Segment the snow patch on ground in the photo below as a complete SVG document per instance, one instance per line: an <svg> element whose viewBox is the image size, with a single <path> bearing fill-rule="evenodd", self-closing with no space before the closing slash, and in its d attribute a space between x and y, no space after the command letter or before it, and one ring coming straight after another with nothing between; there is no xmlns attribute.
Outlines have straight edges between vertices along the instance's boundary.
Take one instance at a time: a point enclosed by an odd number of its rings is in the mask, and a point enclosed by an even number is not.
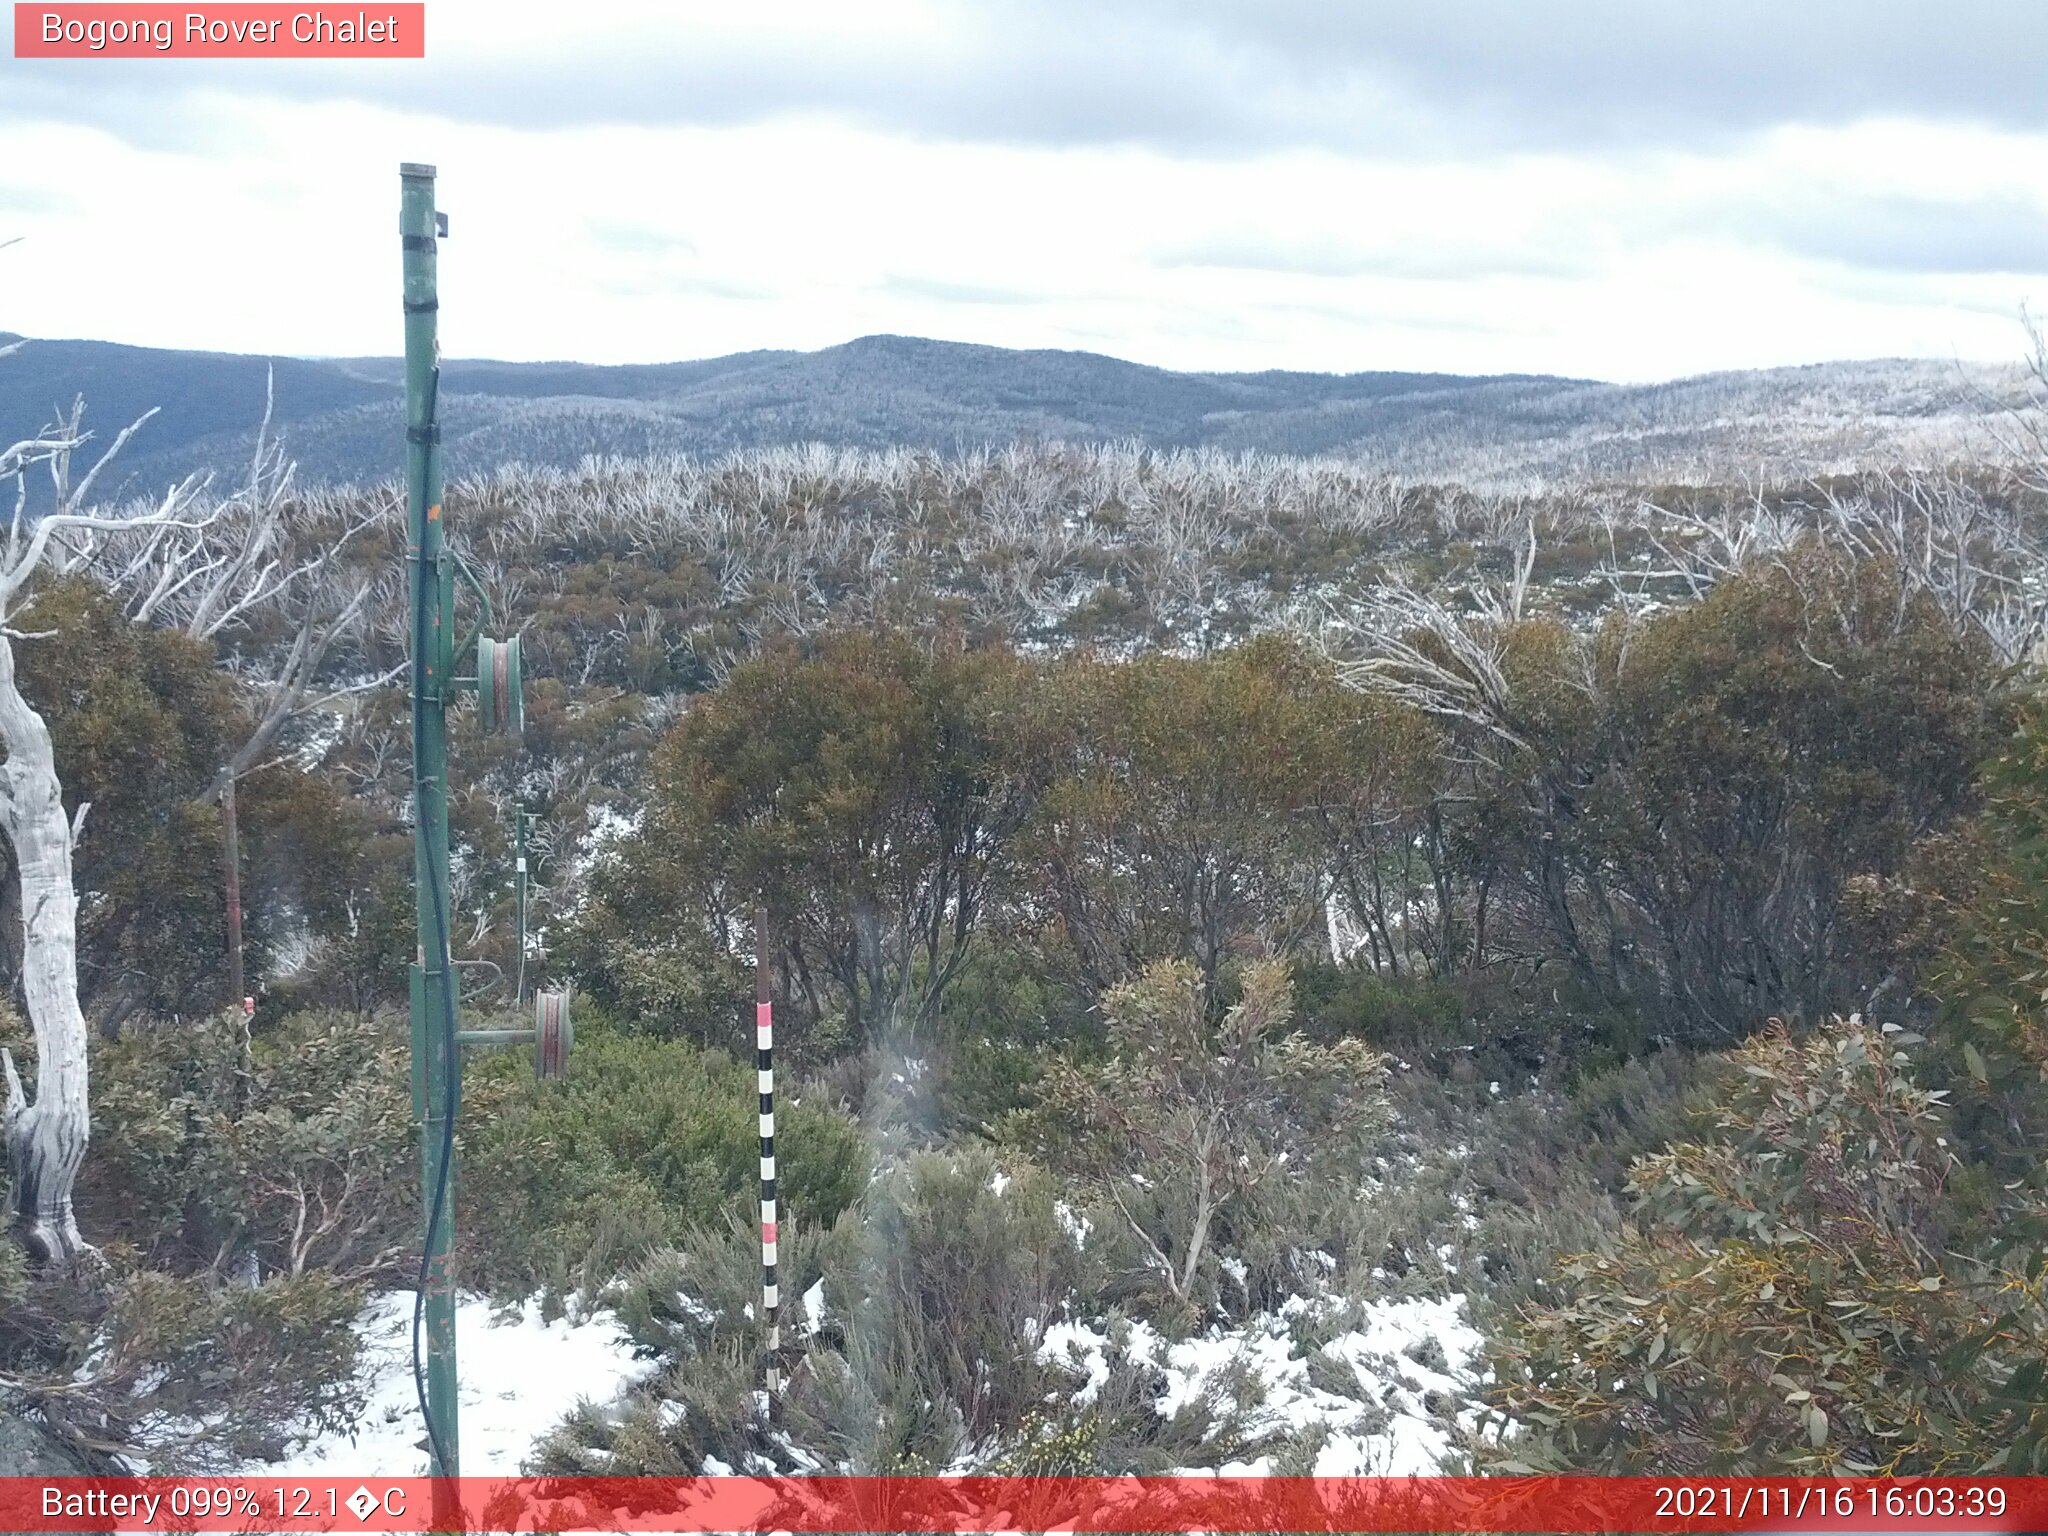
<svg viewBox="0 0 2048 1536"><path fill-rule="evenodd" d="M801 1297L804 1316L797 1325L801 1337L811 1337L817 1333L826 1320L824 1281L821 1276Z"/></svg>
<svg viewBox="0 0 2048 1536"><path fill-rule="evenodd" d="M1168 1418L1241 1363L1265 1388L1252 1422L1260 1429L1326 1428L1327 1436L1312 1470L1316 1476L1433 1475L1452 1441L1443 1410L1451 1406L1458 1422L1470 1428L1476 1416L1468 1405L1483 1339L1465 1319L1463 1297L1391 1299L1362 1305L1360 1321L1322 1347L1324 1379L1347 1368L1357 1379L1356 1389L1336 1392L1310 1382L1309 1351L1294 1338L1294 1320L1343 1305L1330 1297L1312 1301L1294 1296L1277 1311L1201 1338L1170 1343L1143 1321L1129 1324L1130 1353L1163 1369L1169 1382L1155 1409ZM1047 1328L1040 1355L1082 1375L1073 1400L1091 1402L1109 1377L1109 1332L1084 1322L1066 1321ZM1250 1475L1272 1471L1270 1456L1224 1467L1222 1473Z"/></svg>
<svg viewBox="0 0 2048 1536"><path fill-rule="evenodd" d="M1072 1239L1077 1249L1083 1247L1093 1225L1086 1216L1076 1212L1064 1201L1054 1201L1055 1216Z"/></svg>
<svg viewBox="0 0 2048 1536"><path fill-rule="evenodd" d="M634 1359L630 1341L611 1313L599 1312L584 1320L544 1322L537 1297L507 1317L482 1296L464 1295L457 1306L461 1459L464 1475L516 1475L536 1442L583 1398L605 1403L653 1369L653 1363ZM322 1436L293 1446L282 1462L250 1462L244 1473L292 1476L424 1475L427 1470L423 1427L411 1366L412 1291L374 1296L358 1319L366 1409L354 1432Z"/></svg>
<svg viewBox="0 0 2048 1536"><path fill-rule="evenodd" d="M1312 1469L1317 1476L1433 1474L1451 1442L1449 1413L1469 1427L1483 1339L1465 1319L1463 1297L1402 1298L1366 1303L1298 1296L1241 1324L1175 1343L1141 1320L1121 1324L1130 1353L1163 1371L1167 1388L1154 1407L1165 1417L1246 1369L1261 1386L1251 1424L1258 1430L1297 1431L1320 1426L1327 1435ZM463 1296L457 1312L464 1472L474 1475L516 1475L541 1439L582 1399L608 1404L658 1367L634 1357L630 1340L611 1313L544 1322L537 1298L508 1313L479 1296ZM243 1473L294 1476L420 1475L425 1469L424 1437L410 1365L411 1292L375 1296L359 1318L366 1411L354 1432L322 1436L293 1446L281 1463L250 1462ZM1034 1319L1025 1346L1075 1372L1074 1401L1091 1402L1109 1377L1110 1329L1106 1322L1061 1321L1039 1330ZM803 1293L798 1332L812 1334L827 1311L822 1280ZM1273 1470L1271 1457L1221 1467L1223 1473L1257 1474ZM1318 1351L1296 1338L1334 1334Z"/></svg>

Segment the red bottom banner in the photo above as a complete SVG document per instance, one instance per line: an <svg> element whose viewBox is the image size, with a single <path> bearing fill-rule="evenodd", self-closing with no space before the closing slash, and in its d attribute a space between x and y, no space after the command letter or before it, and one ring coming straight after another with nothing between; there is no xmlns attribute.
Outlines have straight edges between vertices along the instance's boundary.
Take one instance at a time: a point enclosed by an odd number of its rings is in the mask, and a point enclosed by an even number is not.
<svg viewBox="0 0 2048 1536"><path fill-rule="evenodd" d="M274 1532L321 1531L943 1533L1014 1532L1516 1532L1543 1533L1968 1531L2048 1533L2048 1478L1732 1479L1580 1476L1317 1478L1191 1476L1158 1477L948 1477L458 1478L262 1478L0 1479L0 1530L19 1532Z"/></svg>

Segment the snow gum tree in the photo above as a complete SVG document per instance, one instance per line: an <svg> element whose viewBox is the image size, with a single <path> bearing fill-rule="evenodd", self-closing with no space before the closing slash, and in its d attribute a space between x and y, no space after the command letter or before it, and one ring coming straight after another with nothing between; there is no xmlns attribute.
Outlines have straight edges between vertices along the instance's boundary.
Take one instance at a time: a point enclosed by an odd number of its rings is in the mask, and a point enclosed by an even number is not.
<svg viewBox="0 0 2048 1536"><path fill-rule="evenodd" d="M95 484L150 413L125 429L83 474L74 477L75 454L88 440L80 401L59 424L0 453L0 486L15 485L13 516L0 557L0 826L15 855L22 929L21 985L36 1044L37 1093L31 1103L12 1059L5 1060L5 1125L16 1225L32 1255L66 1269L88 1252L72 1216L72 1190L89 1132L85 1030L78 981L78 897L72 855L89 803L67 813L50 724L25 694L16 673L16 644L55 643L53 633L18 629L41 577L70 576L91 581L119 600L128 622L172 630L210 646L230 633L272 641L240 656L238 694L251 706L246 733L226 754L202 798L222 800L231 995L240 995L242 969L234 789L274 749L288 724L346 694L375 690L393 674L362 674L330 689L319 682L337 641L356 639L371 595L370 580L344 571L342 555L354 536L390 515L388 507L357 508L323 526L318 505L304 505L291 493L291 467L270 432L267 406L247 483L237 493L216 499L196 477L173 487L157 503L91 514ZM54 491L49 511L30 517L26 471L45 465Z"/></svg>
<svg viewBox="0 0 2048 1536"><path fill-rule="evenodd" d="M0 1053L6 1084L4 1123L15 1220L36 1256L64 1265L74 1262L84 1249L73 1215L71 1191L86 1148L88 1132L86 1030L78 999L76 960L77 899L72 879L72 846L78 827L65 813L49 727L23 696L16 678L13 631L0 632L0 736L8 756L0 771L0 826L15 851L21 891L24 996L37 1041L37 1093L30 1104L11 1053ZM0 600L12 599L31 569L12 559L0 583Z"/></svg>
<svg viewBox="0 0 2048 1536"><path fill-rule="evenodd" d="M61 1269L72 1269L93 1253L76 1226L71 1196L89 1136L87 1032L79 1000L76 947L78 900L73 877L73 850L89 806L67 813L49 724L23 693L17 673L16 645L36 640L8 622L25 604L33 579L68 548L67 539L117 532L147 548L169 531L199 526L191 514L199 488L192 481L173 489L155 508L127 518L80 514L96 476L135 429L126 429L77 486L70 483L70 454L83 441L74 412L69 424L0 450L0 484L15 483L15 511L0 559L0 749L0 830L13 848L19 884L23 994L36 1045L36 1094L31 1102L11 1053L0 1052L5 1081L4 1131L11 1182L12 1220L32 1256ZM56 509L30 522L26 513L25 470L43 462L55 468Z"/></svg>

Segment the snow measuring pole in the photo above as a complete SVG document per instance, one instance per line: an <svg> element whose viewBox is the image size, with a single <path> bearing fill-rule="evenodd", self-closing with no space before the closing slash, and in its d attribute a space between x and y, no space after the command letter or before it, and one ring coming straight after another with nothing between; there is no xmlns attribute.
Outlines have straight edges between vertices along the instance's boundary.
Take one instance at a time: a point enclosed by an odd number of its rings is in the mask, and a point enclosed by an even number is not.
<svg viewBox="0 0 2048 1536"><path fill-rule="evenodd" d="M463 691L474 691L483 729L517 735L524 726L519 639L499 641L481 635L493 616L483 585L445 540L440 452L437 251L448 222L435 208L435 168L407 163L401 166L406 399L406 473L412 696L417 954L410 973L413 1112L419 1140L425 1225L413 1328L414 1373L434 1478L460 1476L453 1241L455 1200L454 1133L460 1106L460 1054L462 1047L533 1044L537 1077L561 1077L572 1040L567 990L535 991L534 1027L461 1030L458 964L451 956L446 712ZM514 1003L525 995L526 815L521 810L515 833L520 963ZM455 640L455 588L458 578L474 594L481 616L471 635ZM456 657L475 655L475 675L456 676ZM438 1505L436 1529L454 1529L452 1510Z"/></svg>
<svg viewBox="0 0 2048 1536"><path fill-rule="evenodd" d="M757 1075L760 1151L760 1198L763 1265L762 1301L765 1336L764 1382L767 1413L774 1418L782 1385L780 1366L781 1343L778 1272L778 1215L775 1138L771 962L769 947L769 913L764 905L755 914Z"/></svg>

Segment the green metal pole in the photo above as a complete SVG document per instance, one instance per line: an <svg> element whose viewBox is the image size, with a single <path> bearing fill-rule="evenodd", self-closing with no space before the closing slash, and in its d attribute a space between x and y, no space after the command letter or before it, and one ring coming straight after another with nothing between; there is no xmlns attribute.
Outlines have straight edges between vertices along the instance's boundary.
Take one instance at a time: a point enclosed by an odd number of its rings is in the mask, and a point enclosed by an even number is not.
<svg viewBox="0 0 2048 1536"><path fill-rule="evenodd" d="M412 1013L415 1095L425 1213L424 1321L431 1474L439 1479L459 1476L454 1277L452 1263L454 1180L449 1135L452 1111L459 1102L459 1061L447 1022L459 1005L457 979L449 960L449 875L445 712L451 695L441 502L443 485L438 431L437 236L434 167L408 164L401 166L406 388L408 530L412 608L412 688L415 766L415 838L418 946Z"/></svg>

